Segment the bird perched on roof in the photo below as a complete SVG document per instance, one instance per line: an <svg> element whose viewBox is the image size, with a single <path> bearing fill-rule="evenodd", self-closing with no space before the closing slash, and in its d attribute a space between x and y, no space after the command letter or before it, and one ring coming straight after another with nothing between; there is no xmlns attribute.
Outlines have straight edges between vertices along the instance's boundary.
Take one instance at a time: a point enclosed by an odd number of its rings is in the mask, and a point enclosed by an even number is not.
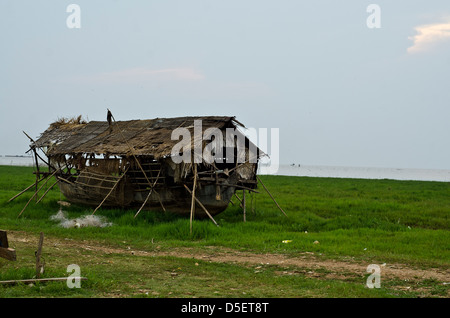
<svg viewBox="0 0 450 318"><path fill-rule="evenodd" d="M113 117L111 112L108 108L107 111L108 110L107 115L107 119L109 126L109 130L111 134L112 131L112 117Z"/></svg>

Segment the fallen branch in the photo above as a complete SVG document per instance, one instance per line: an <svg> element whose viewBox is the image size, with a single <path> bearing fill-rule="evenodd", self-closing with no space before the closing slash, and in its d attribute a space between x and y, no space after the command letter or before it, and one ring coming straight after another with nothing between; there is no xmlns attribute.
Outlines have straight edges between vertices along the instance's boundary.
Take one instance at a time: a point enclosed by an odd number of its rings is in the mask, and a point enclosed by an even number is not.
<svg viewBox="0 0 450 318"><path fill-rule="evenodd" d="M12 285L20 283L28 284L32 283L41 282L60 281L67 281L68 279L73 280L87 280L87 278L83 277L61 277L57 278L53 278L31 279L18 280L14 280L0 281L0 284L8 285Z"/></svg>

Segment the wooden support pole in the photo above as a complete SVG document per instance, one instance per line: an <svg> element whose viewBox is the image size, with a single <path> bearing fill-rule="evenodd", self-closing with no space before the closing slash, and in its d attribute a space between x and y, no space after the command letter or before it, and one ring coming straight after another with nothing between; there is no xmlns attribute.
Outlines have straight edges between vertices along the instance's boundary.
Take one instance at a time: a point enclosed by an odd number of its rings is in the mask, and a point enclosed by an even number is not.
<svg viewBox="0 0 450 318"><path fill-rule="evenodd" d="M44 193L41 197L36 203L36 204L40 202L45 196L59 181L58 180L54 182Z"/></svg>
<svg viewBox="0 0 450 318"><path fill-rule="evenodd" d="M56 167L51 166L49 162L49 161L44 160L39 154L39 153L36 152L37 157L46 164L47 164L48 168L49 166L49 170L50 172L50 168L56 169Z"/></svg>
<svg viewBox="0 0 450 318"><path fill-rule="evenodd" d="M255 212L254 205L254 200L255 198L253 194L251 196L251 211L254 215Z"/></svg>
<svg viewBox="0 0 450 318"><path fill-rule="evenodd" d="M49 180L61 169L58 169L54 171L50 176L46 175L44 178L46 179L45 183L41 186L41 188L47 184L48 180ZM37 201L37 196L36 199L36 205L42 198L42 197L38 200ZM44 194L44 197L45 195L48 191L49 190L48 188ZM52 186L53 187L55 184L52 185Z"/></svg>
<svg viewBox="0 0 450 318"><path fill-rule="evenodd" d="M23 132L30 140L33 144L34 145L30 146L31 150L33 150L36 167L36 174L35 189L36 194L38 191L38 181L40 178L39 164L37 156L36 146L35 145L35 141L27 134L23 131ZM37 201L37 198L36 199Z"/></svg>
<svg viewBox="0 0 450 318"><path fill-rule="evenodd" d="M246 222L246 201L245 190L243 190L243 221Z"/></svg>
<svg viewBox="0 0 450 318"><path fill-rule="evenodd" d="M135 215L134 218L138 217L137 216L146 204L148 200L149 199L154 187L155 187L156 184L160 175L160 173L162 169L162 166L158 173L157 177L152 186L147 197L146 198L144 202L140 208Z"/></svg>
<svg viewBox="0 0 450 318"><path fill-rule="evenodd" d="M286 213L283 210L279 205L271 194L265 186L259 177L260 176L256 176L259 181L263 187L275 203L277 206L286 217L287 217Z"/></svg>
<svg viewBox="0 0 450 318"><path fill-rule="evenodd" d="M33 198L37 195L38 191L34 193L33 196L32 196L24 207L19 214L18 217L22 216L21 215L29 204Z"/></svg>
<svg viewBox="0 0 450 318"><path fill-rule="evenodd" d="M101 206L111 194L116 187L120 181L125 175L128 170L128 166L127 168L120 178L115 182L113 186L109 192L105 197L103 200L96 208L93 212L92 215L96 214L95 213Z"/></svg>
<svg viewBox="0 0 450 318"><path fill-rule="evenodd" d="M237 198L240 203L239 206L242 207L243 205L242 204L243 202L242 201L236 193L234 193L235 197Z"/></svg>
<svg viewBox="0 0 450 318"><path fill-rule="evenodd" d="M191 191L192 196L191 203L190 222L190 232L192 235L192 224L194 215L195 205L195 191L197 183L197 166L194 162L193 164L194 182L192 192Z"/></svg>
<svg viewBox="0 0 450 318"><path fill-rule="evenodd" d="M29 200L25 206L19 214L18 217L20 217L20 216L24 211L31 201L38 193L51 177L53 177L60 169L56 170L49 176L46 176L47 180L33 195Z"/></svg>
<svg viewBox="0 0 450 318"><path fill-rule="evenodd" d="M199 204L199 205L205 212L208 216L214 223L217 226L219 226L212 216L207 210L201 202L195 197L194 197L196 202ZM192 191L185 185L184 186L188 192L192 195Z"/></svg>
<svg viewBox="0 0 450 318"><path fill-rule="evenodd" d="M137 216L141 211L146 204L148 200L149 199L151 194L153 190L153 188L151 188L148 195L147 196L140 208L135 215L134 218L138 217Z"/></svg>
<svg viewBox="0 0 450 318"><path fill-rule="evenodd" d="M50 165L49 160L48 162L45 160L35 151L35 155L37 155L37 157L38 157L45 163L50 167L56 169L56 168ZM35 143L35 142L24 130L23 132L30 140L34 145ZM47 155L42 149L42 148L38 147L43 151L43 153ZM37 146L33 145L32 148L34 148ZM31 150L33 149L28 150L27 152Z"/></svg>
<svg viewBox="0 0 450 318"><path fill-rule="evenodd" d="M219 182L219 186L228 187L233 187L239 189L244 189L249 191L250 192L258 193L260 192L251 188L239 185L234 184L220 183ZM203 179L205 178L200 178L200 181L210 181L208 180Z"/></svg>
<svg viewBox="0 0 450 318"><path fill-rule="evenodd" d="M215 175L216 191L216 199L217 201L221 200L221 190L218 179L218 174L216 171Z"/></svg>
<svg viewBox="0 0 450 318"><path fill-rule="evenodd" d="M30 152L28 151L33 150L36 158L36 156L40 159L46 164L48 165L50 172L50 168L57 169L51 165L50 164L50 160L47 161L43 159L35 149L36 149L35 141L24 131L23 132L29 139L33 144L33 146L26 152ZM41 149L43 148L38 147L46 156L47 154Z"/></svg>
<svg viewBox="0 0 450 318"><path fill-rule="evenodd" d="M29 200L22 210L19 214L18 217L20 217L20 216L24 211L29 204L32 200L38 193L46 183L44 183L33 195ZM56 170L55 172L49 177L53 176L54 173L56 173Z"/></svg>
<svg viewBox="0 0 450 318"><path fill-rule="evenodd" d="M35 182L32 183L32 184L23 190L19 193L14 196L7 201L10 202L12 201L27 191L34 186L35 186ZM45 179L43 178L38 181L40 182Z"/></svg>
<svg viewBox="0 0 450 318"><path fill-rule="evenodd" d="M56 176L57 179L60 180L61 180L69 184L73 185L74 183L60 176Z"/></svg>
<svg viewBox="0 0 450 318"><path fill-rule="evenodd" d="M37 194L38 184L39 183L38 181L40 178L39 163L37 157L37 153L35 147L33 147L34 157L35 157L36 169L36 174L35 189ZM36 199L37 201L37 196Z"/></svg>
<svg viewBox="0 0 450 318"><path fill-rule="evenodd" d="M40 278L41 273L41 269L43 272L43 264L41 264L41 256L43 243L44 237L43 231L42 233L41 231L38 246L38 248L36 252L36 278Z"/></svg>
<svg viewBox="0 0 450 318"><path fill-rule="evenodd" d="M257 160L258 156L253 156L255 157L250 158L244 162L239 164L227 171L227 174L231 173L232 171L237 169L242 166L248 163L250 163L250 160L254 159Z"/></svg>
<svg viewBox="0 0 450 318"><path fill-rule="evenodd" d="M162 202L161 197L157 191L155 189L154 191L157 195L161 206L164 212L166 212L166 210Z"/></svg>
<svg viewBox="0 0 450 318"><path fill-rule="evenodd" d="M124 136L122 131L120 129L119 131L120 133L123 141L124 141L130 150L132 155L141 171L143 174L147 182L151 187L152 185L146 174L139 161L134 153L134 148L130 146L128 142ZM161 206L164 211L165 213L166 211L166 210L163 204L160 196L158 192L155 190L154 192L158 195L159 201ZM116 120L108 108L108 116L112 116L111 117L116 125ZM112 125L110 128L110 132L112 132Z"/></svg>

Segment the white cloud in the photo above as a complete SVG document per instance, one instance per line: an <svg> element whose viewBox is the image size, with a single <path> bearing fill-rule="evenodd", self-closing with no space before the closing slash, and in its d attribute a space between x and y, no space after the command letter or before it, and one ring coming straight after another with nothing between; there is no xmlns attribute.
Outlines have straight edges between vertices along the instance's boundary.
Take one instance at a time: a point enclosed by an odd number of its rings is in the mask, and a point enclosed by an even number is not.
<svg viewBox="0 0 450 318"><path fill-rule="evenodd" d="M413 45L407 49L407 52L411 54L428 51L435 49L438 45L444 42L450 42L450 22L445 23L440 23L424 25L419 26L415 27L417 34L409 38L409 39L413 41Z"/></svg>

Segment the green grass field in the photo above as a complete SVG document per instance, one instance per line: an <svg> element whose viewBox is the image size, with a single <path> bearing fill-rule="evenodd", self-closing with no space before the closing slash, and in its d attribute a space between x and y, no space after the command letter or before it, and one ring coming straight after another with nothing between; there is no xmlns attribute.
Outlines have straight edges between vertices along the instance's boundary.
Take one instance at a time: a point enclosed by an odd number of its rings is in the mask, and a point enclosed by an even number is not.
<svg viewBox="0 0 450 318"><path fill-rule="evenodd" d="M67 265L77 263L86 279L80 289L70 289L62 282L39 283L32 285L0 286L0 297L251 297L448 297L450 254L450 183L408 181L268 176L260 177L288 216L284 216L264 190L259 188L260 193L248 195L246 223L236 201L224 212L215 216L219 228L208 219L194 221L192 235L189 229L189 220L169 213L144 211L134 218L135 210L101 209L95 212L113 225L106 227L63 228L49 218L61 209L57 201L64 200L56 186L38 205L33 200L20 217L18 215L32 195L32 189L8 204L9 199L33 182L32 168L0 166L0 228L10 233L10 245L17 250L17 262L0 259L0 280L25 279L35 276L34 254L40 231L45 233L43 255L47 267L43 277L64 277L69 275L66 270ZM381 274L381 288L368 289L365 282L369 274L364 269L370 264L385 264L386 268L397 269L396 275ZM93 208L72 205L63 209L71 219L93 213ZM287 261L266 263L266 259L278 259ZM342 264L343 268L335 267L333 261ZM354 263L361 265L355 273Z"/></svg>

